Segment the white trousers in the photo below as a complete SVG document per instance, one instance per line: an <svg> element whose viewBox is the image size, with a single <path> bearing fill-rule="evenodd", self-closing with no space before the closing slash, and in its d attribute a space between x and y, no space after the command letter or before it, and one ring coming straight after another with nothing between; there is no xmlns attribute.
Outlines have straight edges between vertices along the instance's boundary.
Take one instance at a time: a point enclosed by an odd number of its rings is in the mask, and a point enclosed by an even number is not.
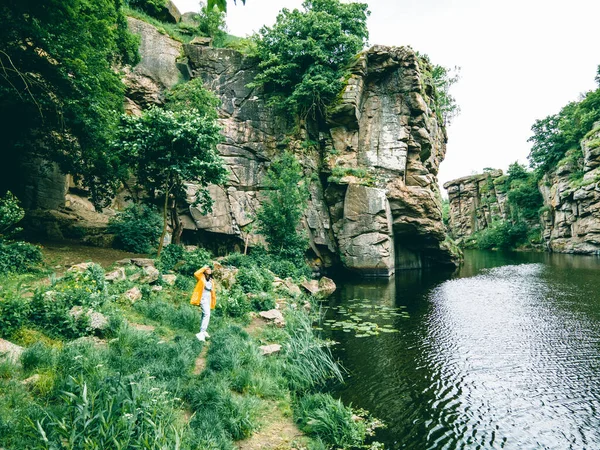
<svg viewBox="0 0 600 450"><path fill-rule="evenodd" d="M200 331L202 332L206 332L209 324L210 317L211 311L210 306L211 300L210 296L203 296L201 303L202 317Z"/></svg>

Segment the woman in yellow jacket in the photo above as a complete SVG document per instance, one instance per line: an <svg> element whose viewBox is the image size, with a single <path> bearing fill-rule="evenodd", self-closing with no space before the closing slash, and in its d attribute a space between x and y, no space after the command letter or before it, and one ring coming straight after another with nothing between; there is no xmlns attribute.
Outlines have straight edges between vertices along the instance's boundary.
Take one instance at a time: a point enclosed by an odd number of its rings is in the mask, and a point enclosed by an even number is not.
<svg viewBox="0 0 600 450"><path fill-rule="evenodd" d="M197 283L192 295L190 303L197 306L200 304L202 312L202 316L200 332L195 335L200 341L204 341L210 337L207 331L210 318L211 309L214 309L216 305L216 287L213 279L212 278L212 269L209 266L205 266L194 273Z"/></svg>

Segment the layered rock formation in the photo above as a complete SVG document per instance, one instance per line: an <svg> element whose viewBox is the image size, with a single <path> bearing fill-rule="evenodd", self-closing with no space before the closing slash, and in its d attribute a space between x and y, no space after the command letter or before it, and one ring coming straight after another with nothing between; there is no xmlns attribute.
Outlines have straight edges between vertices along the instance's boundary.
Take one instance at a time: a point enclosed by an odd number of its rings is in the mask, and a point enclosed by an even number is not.
<svg viewBox="0 0 600 450"><path fill-rule="evenodd" d="M232 50L189 45L184 48L193 77L201 77L206 87L218 95L222 103L220 113L225 141L219 148L230 170L230 179L225 187L211 187L216 207L211 215L203 216L191 206L186 228L239 237L242 241L259 242L260 238L252 229L254 214L261 201L262 181L270 160L286 147L296 149L310 184L310 202L304 217L313 252L326 264L333 264L339 256L345 267L369 275L389 275L399 268L418 268L434 263L452 264L454 260L443 242L445 235L441 219L441 207L436 175L445 151L446 135L430 105L426 89L430 89L421 75L416 56L411 49L375 46L358 57L339 105L332 108L329 123L319 129L303 130L305 139L313 138L317 144L308 147L298 140L284 144L289 124L279 118L267 104L261 92L247 87L256 74L256 62Z"/></svg>
<svg viewBox="0 0 600 450"><path fill-rule="evenodd" d="M572 164L567 162L559 166L554 173L546 176L539 185L547 210L542 215L542 222L544 226L543 236L549 250L557 252L592 254L600 254L600 123L596 123L594 128L581 143L581 148L583 152L583 166L584 174L582 179L574 179L573 175L577 168Z"/></svg>
<svg viewBox="0 0 600 450"><path fill-rule="evenodd" d="M449 202L449 227L451 236L459 242L476 232L485 229L494 222L507 219L508 213L507 197L505 187L506 177L500 169L479 174L459 178L445 183L443 187L447 190Z"/></svg>
<svg viewBox="0 0 600 450"><path fill-rule="evenodd" d="M362 274L388 276L398 269L425 267L434 264L454 264L456 260L446 243L441 213L441 199L437 183L438 168L445 155L446 132L433 108L433 86L421 72L418 59L412 49L376 46L360 55L351 70L352 74L338 104L332 105L329 122L325 124L306 124L293 137L286 133L293 127L267 105L262 91L247 87L257 74L257 62L233 50L213 48L197 44L183 45L160 33L150 24L130 18L129 27L141 37L141 64L125 73L127 111L135 115L151 104L161 104L165 90L190 77L199 77L221 100L219 115L225 140L218 148L229 169L230 177L226 185L209 187L215 203L211 215L202 215L191 203L180 211L185 239L202 241L218 252L262 242L254 224L257 209L263 197L264 177L271 160L285 149L294 151L302 164L309 187L310 197L303 224L316 260L328 267L339 263ZM196 187L190 183L188 190L191 199Z"/></svg>

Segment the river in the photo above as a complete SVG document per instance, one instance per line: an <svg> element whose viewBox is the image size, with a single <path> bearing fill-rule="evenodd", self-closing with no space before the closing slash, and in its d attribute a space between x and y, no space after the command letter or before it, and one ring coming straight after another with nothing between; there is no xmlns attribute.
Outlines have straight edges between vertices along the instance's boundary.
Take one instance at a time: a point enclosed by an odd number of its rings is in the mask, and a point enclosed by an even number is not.
<svg viewBox="0 0 600 450"><path fill-rule="evenodd" d="M338 284L338 292L325 303L324 335L338 342L332 350L349 373L345 384L333 388L333 394L356 407L366 409L386 423L388 428L378 431L376 439L390 449L576 449L600 449L600 257L535 253L506 253L467 251L464 266L454 273L410 271L397 273L392 281L347 281Z"/></svg>

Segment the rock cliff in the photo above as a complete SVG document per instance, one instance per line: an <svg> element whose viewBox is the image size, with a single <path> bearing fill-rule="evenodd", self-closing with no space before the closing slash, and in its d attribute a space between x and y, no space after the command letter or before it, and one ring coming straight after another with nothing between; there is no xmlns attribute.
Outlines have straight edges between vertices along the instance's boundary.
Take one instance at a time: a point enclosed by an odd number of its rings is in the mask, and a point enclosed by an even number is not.
<svg viewBox="0 0 600 450"><path fill-rule="evenodd" d="M452 237L460 242L474 233L486 228L493 222L508 219L507 195L505 189L505 183L506 177L500 169L479 174L459 178L445 183L443 187L447 190L449 202L449 230Z"/></svg>
<svg viewBox="0 0 600 450"><path fill-rule="evenodd" d="M291 125L268 106L261 91L247 87L257 74L257 62L233 50L208 47L201 42L184 45L159 32L151 25L130 17L128 26L141 37L141 63L136 67L125 71L126 110L135 115L149 105L162 103L164 91L177 83L198 76L221 100L219 114L224 140L219 150L229 169L230 177L225 186L210 186L214 202L213 213L204 216L191 203L179 212L184 226L184 239L200 241L217 251L261 243L261 238L253 225L258 207L263 198L264 176L271 160L285 149L292 149L299 158L309 183L310 197L303 224L316 260L325 266L340 264L364 275L388 276L398 269L419 268L435 264L453 265L457 261L447 244L441 213L441 198L437 184L438 167L445 155L447 135L433 106L433 87L422 73L418 58L411 48L374 46L357 57L345 89L336 105L331 105L328 123L302 125L299 132L289 135ZM191 197L196 187L190 183L188 190Z"/></svg>
<svg viewBox="0 0 600 450"><path fill-rule="evenodd" d="M581 143L581 148L583 152L583 177L578 179L573 176L577 169L573 164L567 163L560 165L554 173L545 176L539 186L547 209L542 215L542 221L544 228L543 236L549 250L557 252L592 254L600 254L600 123L596 123L594 128Z"/></svg>

